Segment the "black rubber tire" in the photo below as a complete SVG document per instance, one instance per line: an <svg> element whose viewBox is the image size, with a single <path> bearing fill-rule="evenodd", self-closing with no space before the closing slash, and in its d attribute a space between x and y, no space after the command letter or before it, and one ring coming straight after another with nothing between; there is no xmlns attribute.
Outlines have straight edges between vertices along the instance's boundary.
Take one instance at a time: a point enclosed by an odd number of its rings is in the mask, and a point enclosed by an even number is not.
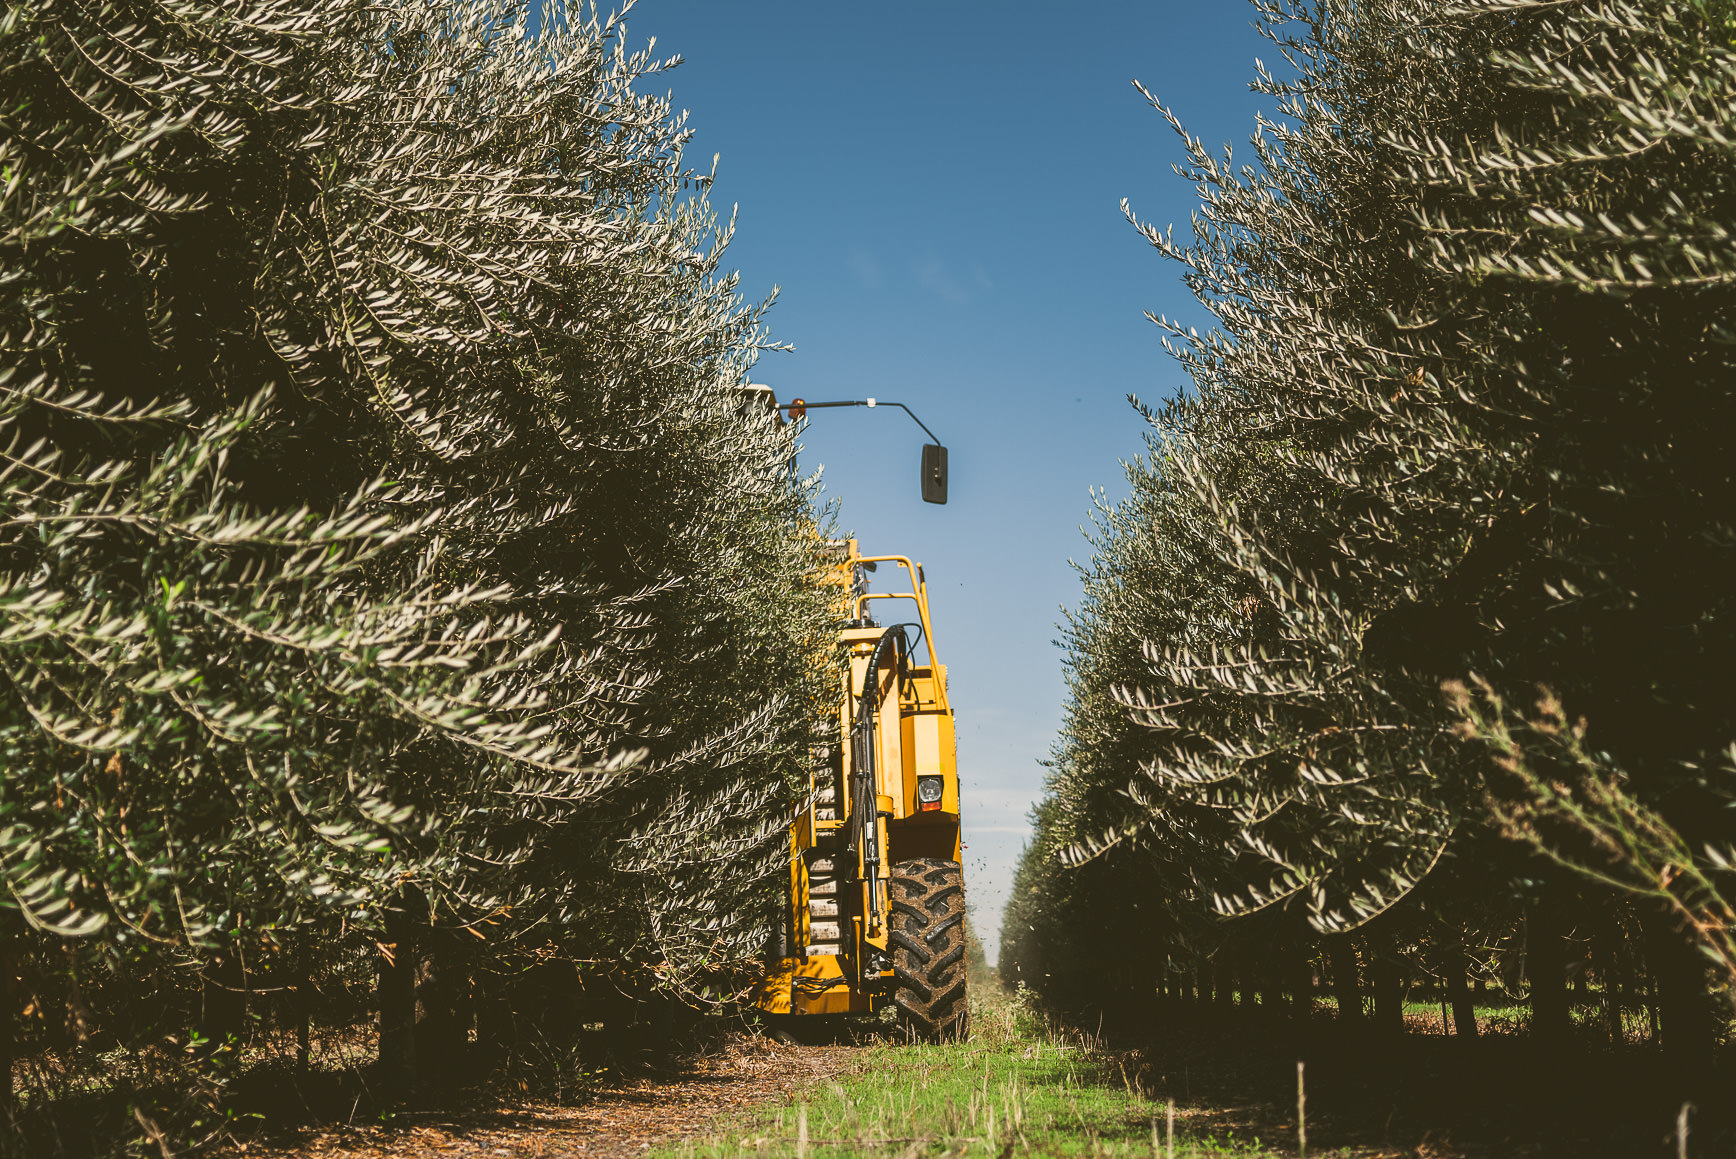
<svg viewBox="0 0 1736 1159"><path fill-rule="evenodd" d="M893 864L891 871L890 891L891 925L889 936L894 976L894 1001L901 1022L916 1035L927 1040L961 1039L968 1034L967 986L965 956L965 900L961 865L955 861L926 858Z"/></svg>

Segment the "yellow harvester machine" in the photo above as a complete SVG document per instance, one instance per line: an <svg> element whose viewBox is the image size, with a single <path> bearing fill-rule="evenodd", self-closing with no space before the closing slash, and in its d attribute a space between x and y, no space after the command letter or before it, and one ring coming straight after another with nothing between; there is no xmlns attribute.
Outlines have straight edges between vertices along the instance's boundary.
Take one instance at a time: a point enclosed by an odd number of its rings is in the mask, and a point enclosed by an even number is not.
<svg viewBox="0 0 1736 1159"><path fill-rule="evenodd" d="M836 743L815 752L806 807L792 826L786 921L774 940L757 1002L768 1014L800 1017L875 1013L890 1003L913 1031L928 1038L960 1037L966 1030L965 913L953 714L947 699L946 669L936 659L923 569L904 556L860 556L855 539L840 544L839 583L842 622L837 641L849 664L840 677ZM908 591L870 592L867 575L883 564L902 568ZM880 624L869 610L913 605L914 622Z"/></svg>

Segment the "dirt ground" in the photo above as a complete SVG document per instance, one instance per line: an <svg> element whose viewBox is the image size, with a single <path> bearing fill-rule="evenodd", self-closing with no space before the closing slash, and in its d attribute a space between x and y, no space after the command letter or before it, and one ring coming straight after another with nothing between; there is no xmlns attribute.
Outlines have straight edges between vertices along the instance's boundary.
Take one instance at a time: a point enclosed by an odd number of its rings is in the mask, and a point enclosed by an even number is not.
<svg viewBox="0 0 1736 1159"><path fill-rule="evenodd" d="M528 1104L471 1108L457 1113L403 1112L390 1123L306 1128L271 1141L242 1144L227 1152L229 1159L424 1159L477 1156L504 1159L560 1159L574 1155L594 1159L625 1159L642 1155L650 1147L697 1136L713 1128L719 1118L762 1105L780 1103L808 1086L845 1075L861 1057L861 1048L849 1045L793 1045L743 1034L673 1075L637 1078L599 1092L594 1100L575 1106Z"/></svg>

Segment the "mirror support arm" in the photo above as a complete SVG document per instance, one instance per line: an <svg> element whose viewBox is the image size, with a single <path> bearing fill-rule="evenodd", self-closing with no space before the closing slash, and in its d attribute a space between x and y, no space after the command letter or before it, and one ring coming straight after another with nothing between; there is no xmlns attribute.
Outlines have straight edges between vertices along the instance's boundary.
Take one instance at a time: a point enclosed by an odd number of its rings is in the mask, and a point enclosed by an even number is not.
<svg viewBox="0 0 1736 1159"><path fill-rule="evenodd" d="M814 409L863 406L868 407L887 406L896 407L905 411L936 445L941 442L934 434L906 404L895 402L885 402L875 399L823 402L798 402L780 405L779 410L802 409Z"/></svg>

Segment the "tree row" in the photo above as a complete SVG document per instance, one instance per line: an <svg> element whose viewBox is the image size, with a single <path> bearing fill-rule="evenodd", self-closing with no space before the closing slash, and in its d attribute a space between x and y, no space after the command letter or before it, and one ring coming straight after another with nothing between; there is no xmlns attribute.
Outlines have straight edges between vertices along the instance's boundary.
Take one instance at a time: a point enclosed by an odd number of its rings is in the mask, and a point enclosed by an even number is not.
<svg viewBox="0 0 1736 1159"><path fill-rule="evenodd" d="M763 940L787 848L786 820L825 686L826 609L811 486L791 474L792 433L742 386L765 341L761 313L718 268L731 229L707 207L708 174L686 165L684 117L643 88L667 63L628 48L620 21L562 4L346 0L32 0L0 17L0 942L0 1067L32 1106L90 1074L155 1132L180 1112L160 1100L187 1059L222 1074L267 1030L298 1036L303 1061L325 1032L377 1020L382 1081L402 1090L483 1044L535 1039L662 991L699 1001L734 992Z"/></svg>
<svg viewBox="0 0 1736 1159"><path fill-rule="evenodd" d="M1273 101L1244 158L1211 151L1154 99L1185 144L1180 174L1200 190L1191 241L1128 216L1216 318L1209 333L1158 318L1191 384L1163 407L1145 407L1149 453L1128 466L1131 497L1099 508L1082 601L1066 628L1070 701L1049 787L1005 922L1003 973L1072 1001L1083 962L1122 959L1141 994L1220 967L1238 977L1313 978L1315 987L1367 985L1380 1012L1409 978L1458 993L1467 974L1501 980L1541 1032L1562 1026L1569 965L1631 1007L1636 984L1663 995L1665 1040L1703 1051L1724 1031L1735 961L1729 897L1736 796L1736 705L1727 694L1736 646L1736 370L1731 323L1736 302L1736 64L1730 4L1664 0L1569 4L1492 0L1457 5L1319 2L1256 5L1281 67L1261 71L1254 86Z"/></svg>

